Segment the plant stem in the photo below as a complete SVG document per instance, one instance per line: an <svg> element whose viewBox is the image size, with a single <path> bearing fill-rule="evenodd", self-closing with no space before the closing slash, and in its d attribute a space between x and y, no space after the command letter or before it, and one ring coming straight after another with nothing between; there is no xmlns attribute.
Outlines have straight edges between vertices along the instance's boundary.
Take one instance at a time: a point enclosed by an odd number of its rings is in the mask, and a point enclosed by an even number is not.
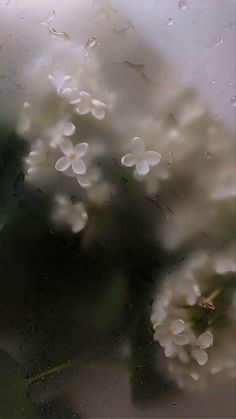
<svg viewBox="0 0 236 419"><path fill-rule="evenodd" d="M54 367L42 372L37 374L33 377L28 379L28 385L29 385L33 382L41 378L43 378L47 376L48 375L52 374L52 373L61 371L70 366L72 364L69 362L67 362L55 367Z"/></svg>

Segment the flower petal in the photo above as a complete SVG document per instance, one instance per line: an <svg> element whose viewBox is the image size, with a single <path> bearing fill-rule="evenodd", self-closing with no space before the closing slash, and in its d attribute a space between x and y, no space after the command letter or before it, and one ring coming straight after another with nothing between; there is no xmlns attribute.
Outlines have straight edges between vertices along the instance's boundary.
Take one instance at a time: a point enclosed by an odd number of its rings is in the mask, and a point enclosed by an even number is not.
<svg viewBox="0 0 236 419"><path fill-rule="evenodd" d="M27 172L29 176L30 175L33 176L38 174L39 170L40 169L36 167L33 167L29 168Z"/></svg>
<svg viewBox="0 0 236 419"><path fill-rule="evenodd" d="M207 351L205 351L201 349L195 349L192 353L193 358L195 358L197 360L198 364L202 366L206 364L208 360L208 356L206 352Z"/></svg>
<svg viewBox="0 0 236 419"><path fill-rule="evenodd" d="M85 226L85 223L81 220L79 220L74 223L73 224L71 228L73 233L76 234L80 232Z"/></svg>
<svg viewBox="0 0 236 419"><path fill-rule="evenodd" d="M153 166L157 165L160 161L161 160L161 156L158 152L152 151L146 151L145 154L145 159L149 165L149 166Z"/></svg>
<svg viewBox="0 0 236 419"><path fill-rule="evenodd" d="M199 337L197 341L197 343L200 347L201 349L205 349L211 347L213 343L213 334L211 332L207 331L207 332L202 333Z"/></svg>
<svg viewBox="0 0 236 419"><path fill-rule="evenodd" d="M65 98L70 99L73 93L73 89L71 87L68 87L64 88L60 88L58 91L59 95L63 98Z"/></svg>
<svg viewBox="0 0 236 419"><path fill-rule="evenodd" d="M72 232L76 234L77 233L81 231L85 226L87 222L88 218L87 214L84 208L81 207L81 204L77 204L78 212L74 218L73 216L72 228Z"/></svg>
<svg viewBox="0 0 236 419"><path fill-rule="evenodd" d="M106 105L102 102L96 99L93 99L92 102L92 107L91 112L92 114L96 119L100 120L104 119L106 112Z"/></svg>
<svg viewBox="0 0 236 419"><path fill-rule="evenodd" d="M55 195L55 200L59 205L64 206L69 205L70 203L69 198L64 195L57 195L56 197Z"/></svg>
<svg viewBox="0 0 236 419"><path fill-rule="evenodd" d="M82 203L77 203L75 206L77 211L80 211L81 215L83 220L86 221L88 220L88 216L84 206Z"/></svg>
<svg viewBox="0 0 236 419"><path fill-rule="evenodd" d="M199 287L196 283L193 285L193 289L197 297L201 296L201 292Z"/></svg>
<svg viewBox="0 0 236 419"><path fill-rule="evenodd" d="M81 174L79 175L85 174L86 170L86 166L83 160L79 158L73 161L72 162L72 167L73 171L77 174Z"/></svg>
<svg viewBox="0 0 236 419"><path fill-rule="evenodd" d="M92 183L90 178L87 173L83 175L79 175L77 178L78 183L79 183L82 188L88 188L92 186Z"/></svg>
<svg viewBox="0 0 236 419"><path fill-rule="evenodd" d="M61 97L67 99L71 105L73 101L78 94L78 89L75 87L67 87L65 88L61 88L59 92L59 93Z"/></svg>
<svg viewBox="0 0 236 419"><path fill-rule="evenodd" d="M121 162L124 166L129 167L131 167L135 165L136 163L136 159L134 155L134 154L129 153L122 157Z"/></svg>
<svg viewBox="0 0 236 419"><path fill-rule="evenodd" d="M60 145L60 148L62 152L66 155L68 155L73 152L73 147L74 149L72 142L68 139L63 139Z"/></svg>
<svg viewBox="0 0 236 419"><path fill-rule="evenodd" d="M145 161L147 160L141 160L136 163L136 167L137 173L141 176L145 176L148 172L149 174L149 166L147 162Z"/></svg>
<svg viewBox="0 0 236 419"><path fill-rule="evenodd" d="M50 143L50 147L55 148L57 148L60 144L63 139L63 138L57 135L53 136L52 135Z"/></svg>
<svg viewBox="0 0 236 419"><path fill-rule="evenodd" d="M187 304L191 306L195 305L197 301L197 297L193 289L190 289L187 295L186 296L186 300Z"/></svg>
<svg viewBox="0 0 236 419"><path fill-rule="evenodd" d="M56 89L59 96L64 96L64 91L67 90L68 90L66 86L64 85L68 82L72 80L71 76L60 71L56 71L53 75L51 73L48 77L48 78L54 86ZM69 87L70 91L71 89Z"/></svg>
<svg viewBox="0 0 236 419"><path fill-rule="evenodd" d="M187 335L183 334L178 334L174 336L173 335L173 340L176 345L180 345L180 346L188 344L190 341L189 337Z"/></svg>
<svg viewBox="0 0 236 419"><path fill-rule="evenodd" d="M162 324L161 325L157 325L155 328L154 340L158 341L160 344L160 345L164 347L171 342L171 338L169 329L166 325Z"/></svg>
<svg viewBox="0 0 236 419"><path fill-rule="evenodd" d="M66 82L70 80L71 80L71 76L68 75L60 71L57 71L53 74L49 74L48 78L54 86L55 87L58 89L60 89L64 84Z"/></svg>
<svg viewBox="0 0 236 419"><path fill-rule="evenodd" d="M67 170L70 165L70 162L67 156L63 156L65 157L62 157L58 160L57 161L55 165L56 170L60 171L64 171Z"/></svg>
<svg viewBox="0 0 236 419"><path fill-rule="evenodd" d="M171 344L172 343L168 344L165 348L164 352L166 357L168 358L172 358L176 356L178 352L177 353L177 348L173 345Z"/></svg>
<svg viewBox="0 0 236 419"><path fill-rule="evenodd" d="M179 359L182 363L187 364L189 361L189 357L186 351L181 349L181 350L178 351L178 355L177 353Z"/></svg>
<svg viewBox="0 0 236 419"><path fill-rule="evenodd" d="M145 145L142 139L138 137L134 137L132 141L131 148L134 154L141 155L144 153L145 149Z"/></svg>
<svg viewBox="0 0 236 419"><path fill-rule="evenodd" d="M81 91L79 95L79 98L76 110L76 112L82 115L84 115L91 111L91 98L90 94L84 91Z"/></svg>
<svg viewBox="0 0 236 419"><path fill-rule="evenodd" d="M199 379L199 375L195 372L191 372L190 374L191 378L195 381L198 381Z"/></svg>
<svg viewBox="0 0 236 419"><path fill-rule="evenodd" d="M176 320L172 322L171 321L170 328L171 330L174 335L176 335L183 332L185 328L185 324L183 320L182 319L178 319Z"/></svg>
<svg viewBox="0 0 236 419"><path fill-rule="evenodd" d="M80 157L84 156L88 148L88 143L83 142L85 143L80 143L76 145L75 144L74 150L76 154Z"/></svg>
<svg viewBox="0 0 236 419"><path fill-rule="evenodd" d="M76 129L75 125L71 122L67 122L64 127L63 131L63 135L67 136L71 136L75 133Z"/></svg>
<svg viewBox="0 0 236 419"><path fill-rule="evenodd" d="M195 283L191 281L188 285L185 292L186 292L186 300L187 304L191 305L192 306L196 304L197 300L197 299L201 294L201 292L199 286Z"/></svg>

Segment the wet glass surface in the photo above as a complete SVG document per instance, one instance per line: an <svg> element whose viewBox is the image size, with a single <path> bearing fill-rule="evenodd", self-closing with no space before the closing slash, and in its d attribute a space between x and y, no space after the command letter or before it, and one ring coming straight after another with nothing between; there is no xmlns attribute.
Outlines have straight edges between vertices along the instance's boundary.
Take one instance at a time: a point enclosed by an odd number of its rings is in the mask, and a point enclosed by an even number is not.
<svg viewBox="0 0 236 419"><path fill-rule="evenodd" d="M36 2L5 0L0 2L0 355L0 418L164 418L235 417L235 306L236 302L235 223L235 2L193 1L139 1L107 0L73 1L53 0Z"/></svg>

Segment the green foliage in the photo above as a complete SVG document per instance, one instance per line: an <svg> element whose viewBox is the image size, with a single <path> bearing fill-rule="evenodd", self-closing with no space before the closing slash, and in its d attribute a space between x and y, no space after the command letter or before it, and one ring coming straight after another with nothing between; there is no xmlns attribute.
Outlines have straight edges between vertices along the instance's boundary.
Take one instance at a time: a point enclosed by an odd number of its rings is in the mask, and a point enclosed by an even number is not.
<svg viewBox="0 0 236 419"><path fill-rule="evenodd" d="M0 231L4 227L10 216L18 206L24 179L24 175L22 171L23 161L22 157L26 154L27 148L27 143L20 137L11 131L10 127L0 122Z"/></svg>
<svg viewBox="0 0 236 419"><path fill-rule="evenodd" d="M214 310L203 308L197 305L187 309L191 311L192 326L198 335L202 333L207 329L214 326L217 322L217 327L223 329L228 323L228 310L232 303L232 295L236 292L235 275L231 273L227 273L222 281L222 275L216 275L209 280L205 282L205 287L204 294L207 298L215 291L219 291L213 301L214 306Z"/></svg>
<svg viewBox="0 0 236 419"><path fill-rule="evenodd" d="M39 415L36 408L30 399L27 391L28 385L28 380L24 379L21 375L19 367L7 353L0 348L0 419L15 419L26 418L33 419L39 417Z"/></svg>

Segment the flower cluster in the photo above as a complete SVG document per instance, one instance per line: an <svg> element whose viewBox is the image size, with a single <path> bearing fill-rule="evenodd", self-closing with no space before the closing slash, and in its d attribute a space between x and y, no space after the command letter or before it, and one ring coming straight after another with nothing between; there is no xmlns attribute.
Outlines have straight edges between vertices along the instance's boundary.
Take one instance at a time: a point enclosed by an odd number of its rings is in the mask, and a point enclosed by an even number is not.
<svg viewBox="0 0 236 419"><path fill-rule="evenodd" d="M108 116L110 120L113 113L114 94L107 95L100 87L100 74L97 58L88 51L68 40L59 44L54 40L51 55L47 52L36 65L36 70L40 70L42 81L42 95L31 102L24 102L19 129L29 140L31 144L31 150L26 159L28 180L40 185L44 182L44 187L50 187L60 192L65 201L62 207L61 200L55 199L53 218L71 226L71 231L75 233L85 227L88 217L84 218L85 222L80 223L80 215L78 215L78 223L83 227L78 229L75 214L80 214L77 207L71 212L73 204L67 195L68 181L72 195L83 201L84 208L95 204L102 204L109 199L114 188L105 178L101 165L98 161L101 155L105 158L113 152L112 145L104 150L103 137L96 138L95 132L106 127ZM147 177L150 173L152 168L160 163L161 155L156 151L147 151L144 141L138 137L134 137L131 141L131 153L122 156L122 149L119 150L121 166L126 167L135 167L134 175L137 179ZM55 17L52 12L42 23L46 27L51 26L51 20ZM111 119L109 128L116 132L115 125ZM59 181L61 175L65 175L64 182ZM58 216L63 207L63 216ZM48 179L54 180L54 186ZM39 79L37 71L35 76ZM35 140L38 136L41 140Z"/></svg>
<svg viewBox="0 0 236 419"><path fill-rule="evenodd" d="M202 248L203 243L221 247L231 241L233 227L235 190L234 161L231 141L222 141L225 135L219 122L214 121L192 90L185 88L170 80L155 84L149 80L145 72L145 65L137 64L127 60L118 66L110 65L114 74L111 78L106 64L102 63L88 42L84 48L69 40L65 33L57 33L50 24L55 15L51 13L42 23L49 31L53 42L30 70L35 85L40 93L31 97L31 102L24 102L19 130L30 141L31 151L25 160L28 180L49 190L53 205L52 219L60 226L66 225L75 235L86 227L92 211L110 201L125 180L127 189L136 185L140 195L144 195L153 205L153 239L169 250ZM235 368L234 352L235 346L230 330L235 324L235 296L233 292L235 281L235 262L233 256L234 246L220 253L216 252L209 256L205 253L193 253L182 265L164 279L162 289L155 299L151 321L154 329L154 339L160 344L167 359L167 369L180 387L204 387L211 376L226 370L231 377ZM142 95L141 112L126 88L130 84L133 92L145 91L138 84L144 82L147 95ZM227 326L222 328L222 319L226 321ZM133 76L132 70L138 78L138 82ZM123 84L121 66L124 71Z"/></svg>
<svg viewBox="0 0 236 419"><path fill-rule="evenodd" d="M193 92L169 80L158 85L158 95L154 85L146 86L148 93L142 97L142 107L149 110L141 113L134 105L133 100L127 93L127 80L134 84L133 90L137 89L137 83L130 73L132 69L143 77L144 66L140 67L126 61L123 67L126 79L124 85L111 82L110 75L106 78L107 65L100 60L95 48L90 48L90 41L83 47L66 38L62 43L53 36L47 49L30 69L30 79L33 86L37 83L40 94L31 95L31 103L25 102L20 129L32 144L33 153L36 139L40 138L52 158L51 171L55 171L77 180L71 188L73 193L86 201L96 200L100 204L107 200L117 187L104 172L101 162L108 159L121 163L126 178L133 175L143 193L152 198L161 197L162 221L157 220L157 229L154 233L166 248L174 249L193 241L202 239L202 231L220 241L223 236L227 238L230 229L233 210L232 200L235 195L234 165L231 141L223 142L221 125L210 118L208 112ZM49 29L56 14L52 12L41 23ZM119 67L112 66L114 81L119 74ZM30 172L34 172L33 162L30 155L28 160ZM103 147L103 151L93 152L99 142ZM40 167L44 166L41 152L40 159ZM104 192L99 197L95 190ZM34 178L35 183L42 180Z"/></svg>
<svg viewBox="0 0 236 419"><path fill-rule="evenodd" d="M63 98L69 102L69 104L74 105L75 112L81 115L85 115L91 113L93 117L99 120L105 119L106 112L107 106L101 101L97 99L91 97L90 93L83 90L79 91L70 75L60 72L53 75L49 74L48 78L52 83L56 89L57 92L60 97Z"/></svg>
<svg viewBox="0 0 236 419"><path fill-rule="evenodd" d="M235 279L236 271L235 256L235 245L233 244L223 252L208 256L204 254L195 254L180 268L171 274L163 283L163 288L157 297L153 305L153 313L151 319L154 330L154 340L158 342L163 349L167 362L167 367L171 375L180 387L204 389L210 380L211 375L227 371L231 377L234 373L236 366L234 353L236 349L235 340L229 330L235 330L235 318L232 314L235 309L236 286ZM221 341L223 336L225 340Z"/></svg>

